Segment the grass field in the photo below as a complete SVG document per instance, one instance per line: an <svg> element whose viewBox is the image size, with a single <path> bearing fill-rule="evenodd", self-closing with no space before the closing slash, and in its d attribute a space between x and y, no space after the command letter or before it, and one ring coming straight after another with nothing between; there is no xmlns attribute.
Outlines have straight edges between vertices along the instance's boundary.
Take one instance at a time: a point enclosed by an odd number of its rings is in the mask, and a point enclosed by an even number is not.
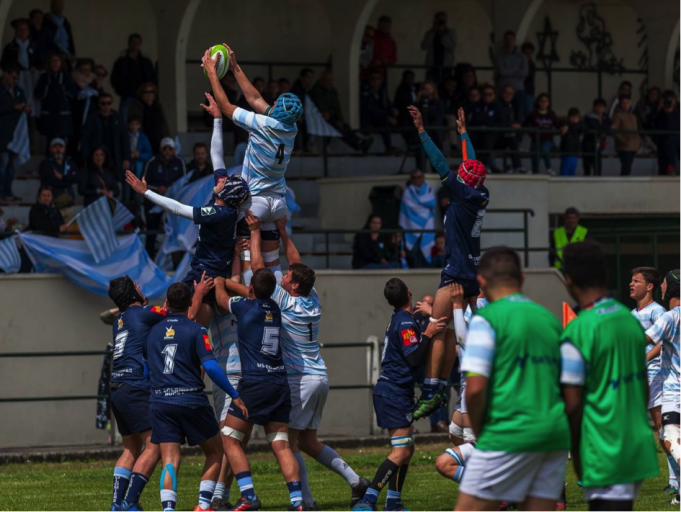
<svg viewBox="0 0 681 512"><path fill-rule="evenodd" d="M0 510L110 510L113 461L93 461L89 462L38 463L15 464L0 466ZM452 510L456 502L458 485L441 477L434 468L434 461L448 445L419 445L408 474L403 497L406 506L413 510ZM256 491L266 510L285 510L288 506L288 492L276 463L270 454L251 454L252 469ZM350 494L349 487L341 478L312 460L307 460L311 488L321 510L348 510ZM660 452L659 457L661 471L660 476L646 481L641 494L635 505L636 510L680 510L669 504L671 497L662 491L666 484L667 476L666 458ZM199 478L202 465L202 457L192 456L184 459L179 475L178 510L192 510L197 503ZM346 461L361 475L371 479L375 470L387 453L387 448L371 448L360 450L339 450ZM568 510L588 510L577 484L574 472L568 467ZM142 497L142 504L145 510L160 510L158 481L160 474L158 467ZM234 484L231 496L239 496L238 488ZM379 502L381 510L385 497L384 492Z"/></svg>

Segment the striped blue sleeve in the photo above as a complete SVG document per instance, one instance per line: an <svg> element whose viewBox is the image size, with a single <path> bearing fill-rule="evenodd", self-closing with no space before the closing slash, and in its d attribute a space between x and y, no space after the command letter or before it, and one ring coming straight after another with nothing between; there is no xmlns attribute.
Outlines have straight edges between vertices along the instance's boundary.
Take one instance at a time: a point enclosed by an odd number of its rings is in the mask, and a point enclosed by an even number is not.
<svg viewBox="0 0 681 512"><path fill-rule="evenodd" d="M496 336L495 332L489 322L480 316L475 315L472 319L468 327L468 333L465 344L466 347L464 357L461 366L461 371L489 377L495 354Z"/></svg>
<svg viewBox="0 0 681 512"><path fill-rule="evenodd" d="M450 171L449 167L444 156L426 132L420 133L420 139L431 163L443 180L447 177Z"/></svg>
<svg viewBox="0 0 681 512"><path fill-rule="evenodd" d="M646 334L653 342L658 343L669 339L674 326L674 321L672 316L665 313L657 319L654 325L649 328L646 332Z"/></svg>
<svg viewBox="0 0 681 512"><path fill-rule="evenodd" d="M275 127L278 123L276 120L268 116L263 115L248 111L239 107L234 110L232 121L238 126L248 131L257 131L268 125Z"/></svg>
<svg viewBox="0 0 681 512"><path fill-rule="evenodd" d="M586 362L577 348L569 341L564 341L561 346L561 384L579 386L583 386L586 378Z"/></svg>

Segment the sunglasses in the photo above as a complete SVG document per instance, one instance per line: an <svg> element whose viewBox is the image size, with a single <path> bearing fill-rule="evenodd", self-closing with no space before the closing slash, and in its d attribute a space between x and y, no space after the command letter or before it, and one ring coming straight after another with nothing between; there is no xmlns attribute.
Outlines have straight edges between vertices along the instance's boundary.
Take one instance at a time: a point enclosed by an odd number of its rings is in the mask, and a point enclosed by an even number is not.
<svg viewBox="0 0 681 512"><path fill-rule="evenodd" d="M102 106L108 106L112 105L112 101L108 101L106 102L99 102L99 105Z"/></svg>

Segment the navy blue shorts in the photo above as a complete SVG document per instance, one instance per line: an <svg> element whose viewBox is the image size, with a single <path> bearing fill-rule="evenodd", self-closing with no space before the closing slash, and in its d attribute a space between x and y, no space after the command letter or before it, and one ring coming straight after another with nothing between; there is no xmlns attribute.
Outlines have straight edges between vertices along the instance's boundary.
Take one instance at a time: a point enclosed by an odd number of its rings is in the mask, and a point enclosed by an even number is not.
<svg viewBox="0 0 681 512"><path fill-rule="evenodd" d="M132 386L128 384L118 383L112 383L109 394L111 406L119 433L123 436L135 434L151 430L150 407L150 389Z"/></svg>
<svg viewBox="0 0 681 512"><path fill-rule="evenodd" d="M480 293L480 287L477 279L465 279L451 276L443 270L441 273L441 281L439 287L440 289L453 283L457 283L462 285L464 293L464 298L474 297L478 297Z"/></svg>
<svg viewBox="0 0 681 512"><path fill-rule="evenodd" d="M257 380L245 380L241 378L237 390L248 411L248 419L244 418L241 410L232 403L229 409L229 415L253 424L264 426L271 422L289 423L291 410L291 394L289 384L279 385Z"/></svg>
<svg viewBox="0 0 681 512"><path fill-rule="evenodd" d="M374 389L373 396L373 400L378 426L383 429L409 428L413 422L412 414L415 406L414 397L407 394L402 394L394 393L390 388L380 381L379 381Z"/></svg>
<svg viewBox="0 0 681 512"><path fill-rule="evenodd" d="M194 287L194 281L199 282L205 270L207 277L214 277L219 276L227 278L225 279L231 278L231 271L226 275L221 275L226 273L220 273L206 269L191 267L184 279L181 281L189 286L193 295ZM212 306L216 304L215 290L213 287L203 299L203 303L206 303Z"/></svg>
<svg viewBox="0 0 681 512"><path fill-rule="evenodd" d="M200 445L219 434L219 426L211 406L207 405L196 407L184 406L159 402L151 402L152 443L186 443L190 446Z"/></svg>

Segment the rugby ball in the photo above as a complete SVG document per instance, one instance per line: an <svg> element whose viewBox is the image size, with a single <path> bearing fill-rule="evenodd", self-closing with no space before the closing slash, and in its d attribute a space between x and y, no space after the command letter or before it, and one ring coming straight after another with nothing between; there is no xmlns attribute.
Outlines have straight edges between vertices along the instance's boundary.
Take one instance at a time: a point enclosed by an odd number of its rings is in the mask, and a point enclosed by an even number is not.
<svg viewBox="0 0 681 512"><path fill-rule="evenodd" d="M218 77L221 81L228 71L230 62L229 55L227 48L223 45L219 44L219 45L212 46L210 50L212 58L215 60L217 59L217 64L216 68ZM207 71L204 68L204 73L207 77Z"/></svg>

